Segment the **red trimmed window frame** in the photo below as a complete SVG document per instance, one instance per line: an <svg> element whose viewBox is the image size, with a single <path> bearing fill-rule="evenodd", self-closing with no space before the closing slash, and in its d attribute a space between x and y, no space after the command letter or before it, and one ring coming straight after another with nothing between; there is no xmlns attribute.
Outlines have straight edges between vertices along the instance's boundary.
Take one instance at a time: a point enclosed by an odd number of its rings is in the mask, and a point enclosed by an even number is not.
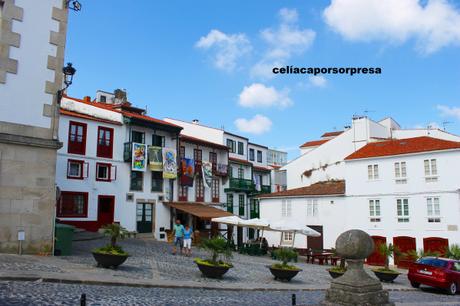
<svg viewBox="0 0 460 306"><path fill-rule="evenodd" d="M95 177L96 181L109 182L113 181L112 180L112 164L108 163L104 163L98 162L96 164L96 170ZM99 178L98 175L98 170L100 166L106 166L108 169L108 173L107 171L108 177L107 179Z"/></svg>
<svg viewBox="0 0 460 306"><path fill-rule="evenodd" d="M87 128L87 124L85 123L74 121L69 121L68 144L68 153L83 155L87 154L86 153L86 148ZM78 132L78 127L81 127L82 134L80 136ZM72 133L72 126L75 126L75 133ZM82 141L78 142L78 137L81 137Z"/></svg>
<svg viewBox="0 0 460 306"><path fill-rule="evenodd" d="M188 201L188 188L187 186L183 186L179 185L178 192L178 200L181 201Z"/></svg>
<svg viewBox="0 0 460 306"><path fill-rule="evenodd" d="M195 180L195 192L196 202L204 202L205 193L204 186L203 178L199 177L198 176Z"/></svg>
<svg viewBox="0 0 460 306"><path fill-rule="evenodd" d="M214 179L216 178L212 179L211 192L212 203L219 203L220 195L220 188L219 179Z"/></svg>
<svg viewBox="0 0 460 306"><path fill-rule="evenodd" d="M56 213L57 217L80 218L87 218L88 214L88 194L89 193L85 192L62 191L61 190L61 195L59 200L57 209ZM69 200L65 197L70 197L73 196L83 196L84 203L83 204L83 213L81 214L69 213L63 213L62 211L63 205L67 205L62 203L64 202L62 201Z"/></svg>
<svg viewBox="0 0 460 306"><path fill-rule="evenodd" d="M110 160L113 156L113 149L114 133L114 129L112 128L102 126L98 126L97 143L97 157L110 158ZM109 132L110 138L107 146L107 132ZM103 132L102 137L101 136L101 131Z"/></svg>
<svg viewBox="0 0 460 306"><path fill-rule="evenodd" d="M71 179L82 180L84 179L84 168L85 164L84 160L68 159L67 162L67 179ZM80 164L81 169L80 174L80 176L71 176L69 175L69 171L70 163L76 163Z"/></svg>

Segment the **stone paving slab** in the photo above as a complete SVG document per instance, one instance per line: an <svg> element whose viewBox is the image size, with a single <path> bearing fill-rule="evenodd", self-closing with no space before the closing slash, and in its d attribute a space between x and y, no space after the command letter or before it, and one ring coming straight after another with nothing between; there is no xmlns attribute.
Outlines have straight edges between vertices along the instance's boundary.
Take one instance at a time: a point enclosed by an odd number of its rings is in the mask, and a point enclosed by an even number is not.
<svg viewBox="0 0 460 306"><path fill-rule="evenodd" d="M195 249L192 257L187 257L171 254L171 244L145 239L127 239L120 243L131 255L125 263L116 270L97 268L91 250L105 244L108 240L97 240L73 242L73 256L52 257L34 256L0 255L0 279L14 280L15 279L42 280L50 282L71 282L87 284L96 284L157 287L202 288L237 290L323 290L329 288L331 278L326 270L329 266L323 266L301 262L295 264L304 269L290 283L275 281L267 267L275 262L268 257L260 257L235 254L233 260L234 267L221 279L216 280L203 277L193 261L193 256L202 257L206 256L201 250ZM394 284L383 284L384 288L390 290L412 290L405 275L400 275Z"/></svg>

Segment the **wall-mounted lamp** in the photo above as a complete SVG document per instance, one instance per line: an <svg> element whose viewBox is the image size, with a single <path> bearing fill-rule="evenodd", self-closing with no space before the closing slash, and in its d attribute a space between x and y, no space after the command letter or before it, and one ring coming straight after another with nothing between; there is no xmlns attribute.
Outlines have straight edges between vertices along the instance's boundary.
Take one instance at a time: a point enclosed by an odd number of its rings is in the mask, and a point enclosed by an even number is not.
<svg viewBox="0 0 460 306"><path fill-rule="evenodd" d="M71 1L73 0L66 0L66 7L72 10L76 11L80 11L82 6L80 2L75 0Z"/></svg>
<svg viewBox="0 0 460 306"><path fill-rule="evenodd" d="M73 78L76 72L76 70L72 65L72 63L67 63L67 64L62 70L64 77L64 81L65 87L62 89L58 90L57 95L57 103L60 104L64 91L72 84Z"/></svg>

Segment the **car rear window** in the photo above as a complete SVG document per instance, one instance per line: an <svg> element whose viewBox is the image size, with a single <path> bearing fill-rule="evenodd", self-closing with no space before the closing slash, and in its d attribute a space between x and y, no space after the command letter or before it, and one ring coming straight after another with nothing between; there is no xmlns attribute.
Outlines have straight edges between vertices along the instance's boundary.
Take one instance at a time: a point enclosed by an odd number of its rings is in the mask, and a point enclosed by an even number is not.
<svg viewBox="0 0 460 306"><path fill-rule="evenodd" d="M418 260L417 263L426 265L430 266L439 267L443 268L447 266L448 262L444 260L436 258L422 258Z"/></svg>

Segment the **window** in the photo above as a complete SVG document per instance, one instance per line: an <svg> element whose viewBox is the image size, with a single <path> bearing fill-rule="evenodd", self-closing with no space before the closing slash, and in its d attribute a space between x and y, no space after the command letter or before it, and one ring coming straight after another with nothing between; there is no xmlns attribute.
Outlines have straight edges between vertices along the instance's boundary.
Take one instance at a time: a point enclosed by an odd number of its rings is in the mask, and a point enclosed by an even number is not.
<svg viewBox="0 0 460 306"><path fill-rule="evenodd" d="M255 159L255 153L254 149L250 148L252 149L249 149L249 159L250 161L254 161Z"/></svg>
<svg viewBox="0 0 460 306"><path fill-rule="evenodd" d="M230 165L228 165L228 174L230 178L233 178L233 167Z"/></svg>
<svg viewBox="0 0 460 306"><path fill-rule="evenodd" d="M112 128L102 127L98 127L98 135L97 152L97 156L99 157L112 158L113 154L113 137L114 131Z"/></svg>
<svg viewBox="0 0 460 306"><path fill-rule="evenodd" d="M194 149L194 160L197 161L202 161L202 150L198 149Z"/></svg>
<svg viewBox="0 0 460 306"><path fill-rule="evenodd" d="M394 162L395 170L395 179L397 184L405 184L407 183L407 179L406 162L396 162L395 164Z"/></svg>
<svg viewBox="0 0 460 306"><path fill-rule="evenodd" d="M187 186L183 186L179 185L178 192L179 192L179 196L178 197L179 201L187 201L188 199L188 188Z"/></svg>
<svg viewBox="0 0 460 306"><path fill-rule="evenodd" d="M440 204L439 197L429 197L425 200L427 200L427 210L428 222L433 223L437 223L441 222L440 213Z"/></svg>
<svg viewBox="0 0 460 306"><path fill-rule="evenodd" d="M244 179L244 168L238 168L238 179Z"/></svg>
<svg viewBox="0 0 460 306"><path fill-rule="evenodd" d="M227 194L227 199L226 203L227 207L227 211L233 213L233 194Z"/></svg>
<svg viewBox="0 0 460 306"><path fill-rule="evenodd" d="M198 177L195 180L195 189L196 201L199 202L204 202L204 188L203 179Z"/></svg>
<svg viewBox="0 0 460 306"><path fill-rule="evenodd" d="M219 191L220 184L219 183L219 179L212 179L211 192L211 196L213 204L214 203L218 203L219 201L219 196L220 198Z"/></svg>
<svg viewBox="0 0 460 306"><path fill-rule="evenodd" d="M433 182L437 181L437 164L436 159L428 159L424 161L425 181L428 182Z"/></svg>
<svg viewBox="0 0 460 306"><path fill-rule="evenodd" d="M263 158L262 157L262 151L257 150L257 161L258 163L262 163Z"/></svg>
<svg viewBox="0 0 460 306"><path fill-rule="evenodd" d="M406 223L409 222L409 206L408 199L397 199L397 210L398 222L402 223Z"/></svg>
<svg viewBox="0 0 460 306"><path fill-rule="evenodd" d="M82 179L86 177L88 175L84 175L84 174L85 169L87 173L87 168L85 168L85 164L83 160L77 160L69 159L67 163L67 178L70 179Z"/></svg>
<svg viewBox="0 0 460 306"><path fill-rule="evenodd" d="M162 172L151 171L151 191L154 192L163 192L163 181Z"/></svg>
<svg viewBox="0 0 460 306"><path fill-rule="evenodd" d="M380 200L378 199L373 199L369 200L369 210L370 222L380 222L381 220L380 215L381 217Z"/></svg>
<svg viewBox="0 0 460 306"><path fill-rule="evenodd" d="M318 200L316 199L308 199L307 202L307 216L314 217L318 216Z"/></svg>
<svg viewBox="0 0 460 306"><path fill-rule="evenodd" d="M163 147L165 147L165 137L163 136L156 135L152 135L152 146Z"/></svg>
<svg viewBox="0 0 460 306"><path fill-rule="evenodd" d="M216 173L217 169L217 153L213 152L209 152L209 160L212 164L212 169L213 173Z"/></svg>
<svg viewBox="0 0 460 306"><path fill-rule="evenodd" d="M282 217L291 217L292 213L292 209L291 200L287 200L283 199L282 202L282 211L281 213Z"/></svg>
<svg viewBox="0 0 460 306"><path fill-rule="evenodd" d="M240 216L244 216L245 214L245 202L244 198L245 196L240 194L239 197L239 214Z"/></svg>
<svg viewBox="0 0 460 306"><path fill-rule="evenodd" d="M180 158L185 158L185 146L180 146L179 153Z"/></svg>
<svg viewBox="0 0 460 306"><path fill-rule="evenodd" d="M110 164L108 163L96 163L96 181L110 181L108 182L115 180L116 170L117 169Z"/></svg>
<svg viewBox="0 0 460 306"><path fill-rule="evenodd" d="M86 147L86 138L87 124L78 122L70 121L69 126L68 152L69 153L85 155Z"/></svg>
<svg viewBox="0 0 460 306"><path fill-rule="evenodd" d="M285 243L292 243L293 239L293 232L282 232L282 241Z"/></svg>
<svg viewBox="0 0 460 306"><path fill-rule="evenodd" d="M378 165L376 164L374 165L368 165L368 179L371 180L375 180L379 178Z"/></svg>
<svg viewBox="0 0 460 306"><path fill-rule="evenodd" d="M135 143L140 143L144 144L145 142L145 133L136 131L132 131L131 134L131 141Z"/></svg>
<svg viewBox="0 0 460 306"><path fill-rule="evenodd" d="M83 217L83 218L87 217L88 203L88 193L80 192L70 192L62 191L57 211L57 216L60 217Z"/></svg>
<svg viewBox="0 0 460 306"><path fill-rule="evenodd" d="M100 102L106 103L104 102L106 102L106 98L108 98L104 95L101 95L100 98Z"/></svg>
<svg viewBox="0 0 460 306"><path fill-rule="evenodd" d="M244 146L243 142L238 142L238 154L240 155L244 155Z"/></svg>
<svg viewBox="0 0 460 306"><path fill-rule="evenodd" d="M229 152L231 153L235 153L236 152L236 148L235 141L231 140L232 139L227 139L227 147L229 148Z"/></svg>
<svg viewBox="0 0 460 306"><path fill-rule="evenodd" d="M133 191L142 191L143 189L143 172L135 171L131 171L130 184L130 190Z"/></svg>

